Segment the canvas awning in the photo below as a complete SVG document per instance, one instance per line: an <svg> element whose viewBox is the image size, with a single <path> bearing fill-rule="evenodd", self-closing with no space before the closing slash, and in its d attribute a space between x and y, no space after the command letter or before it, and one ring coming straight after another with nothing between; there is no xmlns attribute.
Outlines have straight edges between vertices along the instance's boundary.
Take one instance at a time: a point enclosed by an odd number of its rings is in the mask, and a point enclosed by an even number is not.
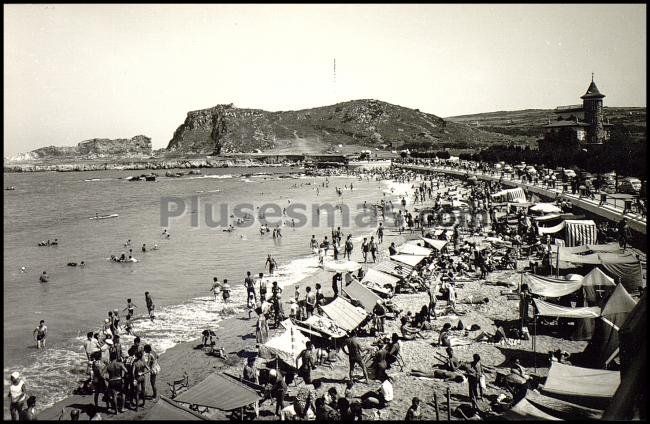
<svg viewBox="0 0 650 424"><path fill-rule="evenodd" d="M355 307L348 301L341 297L338 297L328 304L320 306L323 312L339 327L348 332L349 332L355 329L366 320L368 313L363 308Z"/></svg>
<svg viewBox="0 0 650 424"><path fill-rule="evenodd" d="M560 280L529 274L524 274L524 281L527 283L531 293L542 296L549 297L560 297L565 296L579 290L582 286L582 281L572 281Z"/></svg>
<svg viewBox="0 0 650 424"><path fill-rule="evenodd" d="M361 283L368 286L376 285L381 288L383 288L388 285L394 289L397 285L400 280L401 279L377 270L372 268L369 268L363 278Z"/></svg>
<svg viewBox="0 0 650 424"><path fill-rule="evenodd" d="M404 278L410 275L413 271L413 267L403 263L395 261L389 260L385 260L374 265L372 269L400 278Z"/></svg>
<svg viewBox="0 0 650 424"><path fill-rule="evenodd" d="M439 251L443 248L445 247L448 242L445 240L439 240L428 238L422 237L422 240L433 248Z"/></svg>
<svg viewBox="0 0 650 424"><path fill-rule="evenodd" d="M601 419L604 412L603 410L590 408L544 395L539 393L536 391L528 391L526 398L532 405L543 411L561 419L572 420L580 419L591 420L596 420Z"/></svg>
<svg viewBox="0 0 650 424"><path fill-rule="evenodd" d="M535 205L530 207L531 212L532 211L539 212L548 214L553 213L558 213L562 212L562 209L553 203L538 203Z"/></svg>
<svg viewBox="0 0 650 424"><path fill-rule="evenodd" d="M553 234L558 232L564 229L566 221L562 221L561 223L551 227L538 227L538 232L540 235L549 234Z"/></svg>
<svg viewBox="0 0 650 424"><path fill-rule="evenodd" d="M261 398L257 391L250 388L235 380L220 373L213 373L199 383L193 386L175 398L175 401L214 408L224 411L230 411L253 404Z"/></svg>
<svg viewBox="0 0 650 424"><path fill-rule="evenodd" d="M353 282L346 286L342 289L345 294L351 299L358 300L366 312L372 313L378 299L382 299L379 296L369 289L365 287L357 281L353 281Z"/></svg>
<svg viewBox="0 0 650 424"><path fill-rule="evenodd" d="M538 312L537 315L564 318L576 318L580 319L589 318L596 318L600 316L600 307L576 307L578 308L565 307L546 302L539 299L533 299Z"/></svg>
<svg viewBox="0 0 650 424"><path fill-rule="evenodd" d="M620 383L620 375L619 371L612 371L599 369L583 368L556 362L552 362L548 374L547 378L542 390L543 393L553 397L582 405L599 409L605 409Z"/></svg>
<svg viewBox="0 0 650 424"><path fill-rule="evenodd" d="M561 420L543 411L532 404L524 397L516 404L511 408L502 414L503 418L510 421L530 421L553 420Z"/></svg>
<svg viewBox="0 0 650 424"><path fill-rule="evenodd" d="M431 254L432 250L427 248L410 244L404 244L400 246L397 249L400 254L427 256Z"/></svg>
<svg viewBox="0 0 650 424"><path fill-rule="evenodd" d="M356 261L334 260L329 260L325 259L323 263L323 269L327 271L338 272L353 272L357 270L363 266Z"/></svg>
<svg viewBox="0 0 650 424"><path fill-rule="evenodd" d="M416 255L395 254L397 255L395 255L390 256L391 261L392 260L397 261L411 266L414 267L420 263L426 256Z"/></svg>
<svg viewBox="0 0 650 424"><path fill-rule="evenodd" d="M328 337L334 338L338 338L345 337L346 335L345 331L337 326L335 322L324 316L312 315L307 319L303 321L297 321L296 327L302 331L304 329L299 327L305 327L311 330L317 331Z"/></svg>
<svg viewBox="0 0 650 424"><path fill-rule="evenodd" d="M293 326L291 326L285 330L285 332L270 339L264 344L259 347L260 356L269 359L275 357L280 359L292 367L296 367L296 361L299 355L306 347L306 342L310 340Z"/></svg>
<svg viewBox="0 0 650 424"><path fill-rule="evenodd" d="M144 420L161 421L180 421L203 420L209 420L209 418L182 405L166 397L161 395L158 402L157 401L142 419Z"/></svg>

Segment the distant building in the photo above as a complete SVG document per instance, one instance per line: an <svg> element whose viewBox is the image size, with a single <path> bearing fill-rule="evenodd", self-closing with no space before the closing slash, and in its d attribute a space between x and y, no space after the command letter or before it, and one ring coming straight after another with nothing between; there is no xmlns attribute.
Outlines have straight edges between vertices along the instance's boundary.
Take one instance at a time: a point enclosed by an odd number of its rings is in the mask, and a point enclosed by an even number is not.
<svg viewBox="0 0 650 424"><path fill-rule="evenodd" d="M556 118L548 122L544 127L544 138L540 143L540 149L554 149L558 147L582 147L592 145L600 145L608 140L610 124L604 122L603 113L603 99L605 95L600 93L593 79L592 73L592 80L585 94L580 97L583 101L582 105L558 106L554 111Z"/></svg>

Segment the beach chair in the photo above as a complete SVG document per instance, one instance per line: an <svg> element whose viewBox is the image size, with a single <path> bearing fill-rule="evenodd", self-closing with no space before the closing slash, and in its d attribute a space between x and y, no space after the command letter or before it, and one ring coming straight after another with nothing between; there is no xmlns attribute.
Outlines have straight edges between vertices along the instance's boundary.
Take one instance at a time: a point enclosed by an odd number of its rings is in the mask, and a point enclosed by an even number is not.
<svg viewBox="0 0 650 424"><path fill-rule="evenodd" d="M189 378L186 371L184 373L184 377L178 380L175 380L171 383L166 383L170 386L171 394L170 398L173 399L181 393L189 388Z"/></svg>

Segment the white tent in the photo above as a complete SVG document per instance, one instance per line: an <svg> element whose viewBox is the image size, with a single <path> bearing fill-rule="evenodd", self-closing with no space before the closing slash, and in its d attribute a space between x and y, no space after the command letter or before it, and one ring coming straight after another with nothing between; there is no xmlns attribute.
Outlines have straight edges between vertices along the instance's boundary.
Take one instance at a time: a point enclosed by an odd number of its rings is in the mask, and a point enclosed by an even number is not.
<svg viewBox="0 0 650 424"><path fill-rule="evenodd" d="M414 255L427 256L431 254L433 250L423 247L419 246L415 246L411 244L403 244L397 248L399 253L403 254Z"/></svg>
<svg viewBox="0 0 650 424"><path fill-rule="evenodd" d="M536 205L531 207L530 209L531 211L540 212L545 214L550 213L558 213L562 212L562 209L556 205L552 203L537 203Z"/></svg>
<svg viewBox="0 0 650 424"><path fill-rule="evenodd" d="M264 344L260 346L260 356L267 358L277 357L295 368L299 354L306 348L306 342L310 340L293 326L292 326L283 333L270 339ZM301 365L299 362L298 367Z"/></svg>
<svg viewBox="0 0 650 424"><path fill-rule="evenodd" d="M394 255L390 256L390 259L400 262L404 263L411 266L415 266L421 262L426 256L416 255L395 254L397 255Z"/></svg>

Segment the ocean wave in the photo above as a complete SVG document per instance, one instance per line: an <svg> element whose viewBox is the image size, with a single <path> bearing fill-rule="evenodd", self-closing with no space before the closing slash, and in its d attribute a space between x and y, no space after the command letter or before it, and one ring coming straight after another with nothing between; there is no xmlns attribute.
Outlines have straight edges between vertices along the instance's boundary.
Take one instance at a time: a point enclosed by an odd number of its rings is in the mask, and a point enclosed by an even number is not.
<svg viewBox="0 0 650 424"><path fill-rule="evenodd" d="M184 178L183 179L183 180L204 179L229 179L233 178L233 175L229 174L224 174L222 175L208 175L192 176Z"/></svg>

